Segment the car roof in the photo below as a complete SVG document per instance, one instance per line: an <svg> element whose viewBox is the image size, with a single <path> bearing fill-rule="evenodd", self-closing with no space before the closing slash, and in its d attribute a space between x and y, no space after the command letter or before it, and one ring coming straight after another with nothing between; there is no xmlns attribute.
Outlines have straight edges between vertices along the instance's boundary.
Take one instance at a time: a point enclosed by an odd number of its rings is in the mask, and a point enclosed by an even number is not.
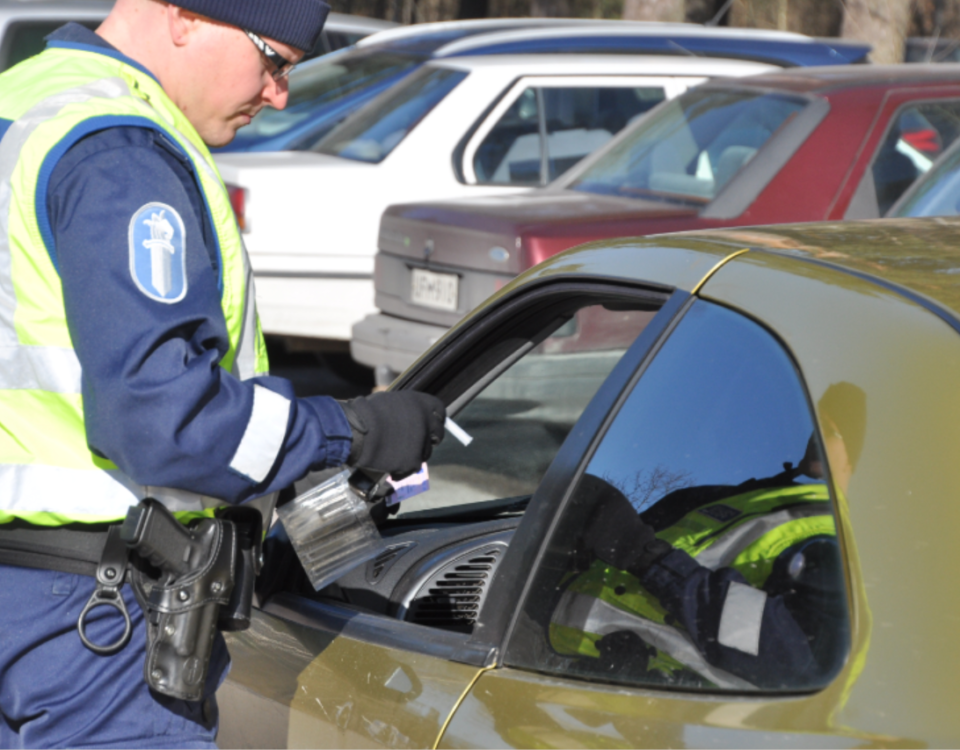
<svg viewBox="0 0 960 750"><path fill-rule="evenodd" d="M755 60L790 66L827 65L863 61L870 50L869 45L853 42L827 42L792 32L735 28L720 28L684 23L618 21L594 26L552 28L514 29L488 33L454 41L438 49L434 57L449 57L461 55L530 53L560 51L567 53L635 52L695 56L720 56Z"/></svg>
<svg viewBox="0 0 960 750"><path fill-rule="evenodd" d="M726 243L733 242L740 248L749 246L786 253L831 264L893 284L935 301L960 315L960 285L957 281L960 270L960 217L890 219L770 226L696 233L705 237L715 237Z"/></svg>
<svg viewBox="0 0 960 750"><path fill-rule="evenodd" d="M760 73L771 69L768 64L749 60L646 54L637 55L609 54L569 55L517 54L487 56L446 58L428 61L427 66L459 69L476 73L486 71L504 71L512 77L539 75L595 75L599 74L686 75L706 76L713 75L735 75L739 73Z"/></svg>
<svg viewBox="0 0 960 750"><path fill-rule="evenodd" d="M882 285L891 285L948 309L960 317L960 242L960 217L944 218L914 218L794 224L695 231L639 238L627 238L599 241L573 248L545 261L528 273L527 277L555 276L566 271L652 282L689 290L708 272L711 264L732 253L746 249L760 249L839 267L869 278ZM638 261L640 248L663 256L662 262Z"/></svg>
<svg viewBox="0 0 960 750"><path fill-rule="evenodd" d="M378 32L358 41L356 46L360 48L380 46L425 54L432 54L445 45L466 37L510 29L550 26L591 25L597 23L611 24L603 20L598 21L568 18L490 18L453 21L446 21L398 26Z"/></svg>
<svg viewBox="0 0 960 750"><path fill-rule="evenodd" d="M956 84L960 79L960 64L941 63L937 64L852 65L831 66L775 71L748 79L738 79L730 84L741 87L769 88L800 93L827 93L845 89L875 87L900 88L922 85ZM712 85L725 85L720 81L714 81Z"/></svg>
<svg viewBox="0 0 960 750"><path fill-rule="evenodd" d="M398 24L385 20L350 14L331 12L328 16L324 27L334 27L338 30L347 30L371 34L385 30L395 28Z"/></svg>
<svg viewBox="0 0 960 750"><path fill-rule="evenodd" d="M41 18L50 17L65 18L63 17L106 16L112 8L114 3L110 0L3 0L0 4L0 17L11 19L19 17Z"/></svg>
<svg viewBox="0 0 960 750"><path fill-rule="evenodd" d="M684 23L643 22L601 19L530 18L526 19L484 19L469 21L443 22L395 28L372 35L356 44L361 48L382 47L386 49L436 57L529 53L638 53L742 58L767 62L783 66L829 65L865 61L870 45L847 41L825 41L790 32L749 29L716 28Z"/></svg>

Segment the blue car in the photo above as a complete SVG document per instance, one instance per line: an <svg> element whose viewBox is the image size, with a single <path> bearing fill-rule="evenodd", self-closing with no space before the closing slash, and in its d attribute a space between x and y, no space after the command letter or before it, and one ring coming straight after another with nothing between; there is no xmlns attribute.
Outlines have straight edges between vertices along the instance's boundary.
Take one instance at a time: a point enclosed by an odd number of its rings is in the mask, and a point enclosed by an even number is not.
<svg viewBox="0 0 960 750"><path fill-rule="evenodd" d="M704 27L695 25L592 20L531 18L527 19L491 19L437 23L403 27L377 33L348 48L324 56L299 67L290 78L290 97L285 110L264 109L223 151L273 151L309 149L344 118L431 59L465 56L522 54L595 53L703 55L761 61L786 67L864 63L871 48L867 45L837 40L824 41L786 32Z"/></svg>

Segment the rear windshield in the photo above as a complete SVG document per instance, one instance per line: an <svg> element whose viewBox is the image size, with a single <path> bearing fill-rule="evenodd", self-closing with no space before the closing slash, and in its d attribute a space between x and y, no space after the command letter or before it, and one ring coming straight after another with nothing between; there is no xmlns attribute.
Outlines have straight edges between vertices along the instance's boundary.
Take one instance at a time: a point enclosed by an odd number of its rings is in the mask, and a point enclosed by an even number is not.
<svg viewBox="0 0 960 750"><path fill-rule="evenodd" d="M312 151L376 164L385 159L407 134L452 90L467 76L466 72L442 68L427 68L417 71L347 119L313 147Z"/></svg>
<svg viewBox="0 0 960 750"><path fill-rule="evenodd" d="M780 95L733 90L708 89L690 91L656 109L567 187L580 191L699 205L709 202L756 154L779 128L807 105L807 100Z"/></svg>
<svg viewBox="0 0 960 750"><path fill-rule="evenodd" d="M340 112L334 105L352 95L356 95L365 90L404 76L424 61L422 56L375 50L351 50L329 55L297 68L290 77L288 104L284 111L265 107L238 135L239 139L257 140L282 134L310 118L323 118L323 110L330 110L332 115Z"/></svg>

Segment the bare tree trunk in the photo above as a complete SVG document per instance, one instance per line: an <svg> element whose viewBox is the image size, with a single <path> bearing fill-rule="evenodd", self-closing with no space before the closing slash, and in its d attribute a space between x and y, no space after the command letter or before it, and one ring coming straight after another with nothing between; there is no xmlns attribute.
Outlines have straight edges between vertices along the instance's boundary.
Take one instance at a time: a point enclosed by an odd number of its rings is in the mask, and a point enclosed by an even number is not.
<svg viewBox="0 0 960 750"><path fill-rule="evenodd" d="M629 20L683 22L685 15L685 5L684 0L624 0L623 11L623 18Z"/></svg>
<svg viewBox="0 0 960 750"><path fill-rule="evenodd" d="M910 0L844 0L845 9L842 30L843 37L866 42L872 45L871 60L875 63L901 63L904 55L904 42L911 21Z"/></svg>
<svg viewBox="0 0 960 750"><path fill-rule="evenodd" d="M737 27L786 30L788 26L788 12L792 6L799 4L796 0L746 0L734 0L730 10L730 25Z"/></svg>
<svg viewBox="0 0 960 750"><path fill-rule="evenodd" d="M459 19L485 18L489 15L490 5L489 0L459 0L458 6L457 17Z"/></svg>

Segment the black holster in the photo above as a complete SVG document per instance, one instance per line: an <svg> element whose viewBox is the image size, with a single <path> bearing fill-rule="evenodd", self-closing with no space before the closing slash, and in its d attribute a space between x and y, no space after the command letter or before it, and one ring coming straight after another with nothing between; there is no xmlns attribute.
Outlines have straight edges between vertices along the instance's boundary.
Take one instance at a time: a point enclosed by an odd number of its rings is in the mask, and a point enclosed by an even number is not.
<svg viewBox="0 0 960 750"><path fill-rule="evenodd" d="M130 582L144 611L147 628L147 650L143 678L153 690L178 698L195 701L202 698L217 629L241 630L249 626L254 581L259 565L261 523L258 511L249 507L224 510L219 518L203 518L185 527L159 502L148 498L129 512L120 535L135 554L131 557Z"/></svg>
<svg viewBox="0 0 960 750"><path fill-rule="evenodd" d="M217 517L232 524L236 532L237 548L237 557L234 572L234 587L229 602L219 610L218 629L225 632L234 631L241 631L249 628L254 596L255 581L260 572L262 565L263 522L261 512L252 507L242 506L232 506L218 510Z"/></svg>

